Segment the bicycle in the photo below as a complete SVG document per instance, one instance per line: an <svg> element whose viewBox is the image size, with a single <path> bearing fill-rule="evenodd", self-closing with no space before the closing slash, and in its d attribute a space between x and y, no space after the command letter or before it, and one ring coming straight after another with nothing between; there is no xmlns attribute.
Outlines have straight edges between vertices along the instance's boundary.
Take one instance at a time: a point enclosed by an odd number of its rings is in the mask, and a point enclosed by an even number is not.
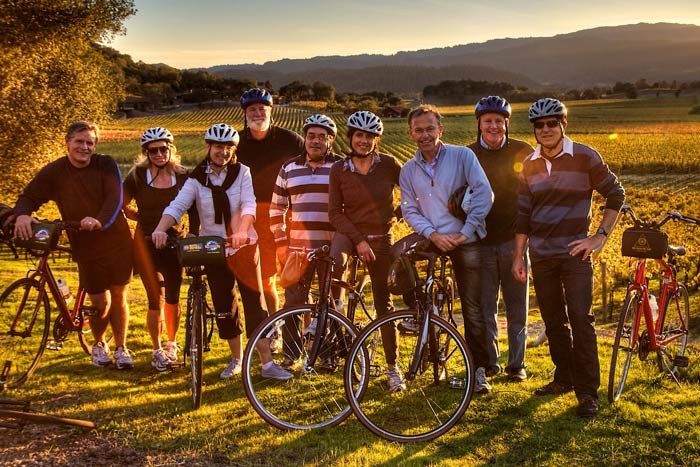
<svg viewBox="0 0 700 467"><path fill-rule="evenodd" d="M69 418L36 412L30 408L30 401L17 401L0 399L0 428L11 429L23 429L25 425L29 423L52 424L72 426L91 429L98 428L94 422L87 420ZM14 423L4 422L3 419L9 419L14 421Z"/></svg>
<svg viewBox="0 0 700 467"><path fill-rule="evenodd" d="M625 386L633 356L636 355L642 361L646 360L650 352L656 352L657 367L662 374L670 377L678 384L677 372L679 368L688 366L688 357L684 355L689 332L689 299L686 286L677 282L676 258L685 255L685 247L668 245L667 238L661 229L669 221L679 221L700 225L700 219L685 216L677 212L667 212L660 221L641 221L629 206L624 205L621 212L631 217L634 223L633 229L637 229L634 244L627 246L623 238L623 255L636 257L636 264L634 278L628 286L626 295L614 339L608 383L608 399L611 404L618 400ZM658 303L658 317L653 316L646 274L647 258L653 259L660 266L661 292ZM669 306L675 302L675 310L669 310ZM645 329L640 333L643 317Z"/></svg>
<svg viewBox="0 0 700 467"><path fill-rule="evenodd" d="M446 272L448 258L444 253L433 251L429 240L424 240L413 245L402 254L413 265L418 261L427 260L424 279L416 279L407 292L414 296L416 309L397 311L379 318L364 329L355 341L346 360L344 384L346 397L354 414L363 425L375 434L387 440L398 442L417 442L435 439L449 430L457 423L469 406L474 388L474 367L471 353L464 338L457 329L452 314L454 283ZM388 392L385 379L373 377L367 366L363 348L386 326L402 328L405 322L417 322L416 331L402 331L399 343L397 365L405 370L404 374L406 390L394 393ZM439 316L442 308L447 318Z"/></svg>
<svg viewBox="0 0 700 467"><path fill-rule="evenodd" d="M353 322L364 325L375 318L373 307L368 307L365 301L365 295L371 294L371 284L367 276L359 273L359 259L355 256L350 263L348 279L343 282L332 278L334 260L329 254L329 247L325 246L308 253L309 264L320 271L319 291L316 303L287 307L268 317L249 338L242 364L244 390L254 410L269 424L283 430L305 430L338 425L352 413L344 395L341 367L352 342L358 334L357 326ZM285 382L265 379L260 373L259 357L254 349L258 340L270 337L277 332L284 334L284 352L289 356L298 358L296 364L289 369L295 372L295 377ZM335 308L330 287L343 288L348 294L347 317ZM371 352L378 347L378 342L373 342L361 353L369 364ZM305 317L315 322L315 329L312 333L309 326L303 325Z"/></svg>
<svg viewBox="0 0 700 467"><path fill-rule="evenodd" d="M38 366L45 349L60 350L70 332L76 332L81 347L87 355L91 355L91 349L86 336L90 331L88 318L100 312L97 308L85 305L86 291L79 286L72 309L61 291L49 263L49 255L55 251L71 252L70 248L57 243L58 238L65 230L79 230L80 222L58 222L38 224L54 230L50 236L47 231L39 227L34 238L41 238L45 246L40 249L27 248L27 252L39 259L36 268L28 271L27 276L12 283L0 295L0 390L7 388L16 388L29 379ZM59 312L53 324L52 335L53 339L49 341L50 324L51 296ZM27 244L20 241L15 241L16 245Z"/></svg>

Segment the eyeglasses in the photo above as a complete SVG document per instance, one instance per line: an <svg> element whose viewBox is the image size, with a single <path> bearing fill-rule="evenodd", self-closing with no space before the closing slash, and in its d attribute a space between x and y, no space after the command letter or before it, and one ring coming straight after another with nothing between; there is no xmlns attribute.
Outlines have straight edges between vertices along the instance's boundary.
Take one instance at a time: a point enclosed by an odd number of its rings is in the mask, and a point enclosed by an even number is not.
<svg viewBox="0 0 700 467"><path fill-rule="evenodd" d="M159 153L163 154L167 154L169 150L169 146L160 146L158 147L152 147L147 149L148 154L151 155L155 155Z"/></svg>
<svg viewBox="0 0 700 467"><path fill-rule="evenodd" d="M551 129L557 127L561 124L559 120L549 120L547 121L537 121L533 123L535 129L542 129L546 126Z"/></svg>
<svg viewBox="0 0 700 467"><path fill-rule="evenodd" d="M318 140L320 142L327 142L331 137L330 135L320 134L307 134L306 137L307 140L312 141Z"/></svg>
<svg viewBox="0 0 700 467"><path fill-rule="evenodd" d="M430 127L422 128L418 127L410 129L412 130L410 131L418 135L427 134L433 134L437 132L438 128L439 127L432 126L428 126Z"/></svg>

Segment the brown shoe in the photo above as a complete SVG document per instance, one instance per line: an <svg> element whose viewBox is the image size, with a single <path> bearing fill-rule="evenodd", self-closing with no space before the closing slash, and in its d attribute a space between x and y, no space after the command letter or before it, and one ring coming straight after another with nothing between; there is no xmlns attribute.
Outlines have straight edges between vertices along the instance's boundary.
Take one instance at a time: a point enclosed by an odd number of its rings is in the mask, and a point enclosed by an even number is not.
<svg viewBox="0 0 700 467"><path fill-rule="evenodd" d="M508 374L507 381L512 382L523 382L527 380L527 374L525 369L521 367L521 369L511 371L509 369Z"/></svg>
<svg viewBox="0 0 700 467"><path fill-rule="evenodd" d="M554 380L546 385L534 391L535 396L558 395L563 394L569 392L573 390L573 386L569 384L568 385L559 383Z"/></svg>
<svg viewBox="0 0 700 467"><path fill-rule="evenodd" d="M588 394L584 394L579 397L579 404L576 411L577 415L582 418L591 418L596 416L598 412L599 406L598 402L596 398Z"/></svg>

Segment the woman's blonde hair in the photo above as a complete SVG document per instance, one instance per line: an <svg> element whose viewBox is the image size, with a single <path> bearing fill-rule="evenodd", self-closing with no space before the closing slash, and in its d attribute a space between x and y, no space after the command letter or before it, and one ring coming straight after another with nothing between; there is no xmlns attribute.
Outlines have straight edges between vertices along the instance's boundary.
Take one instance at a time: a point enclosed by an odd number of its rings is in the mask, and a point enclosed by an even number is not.
<svg viewBox="0 0 700 467"><path fill-rule="evenodd" d="M166 168L172 171L173 173L182 174L186 173L186 168L181 165L181 159L177 151L175 144L164 140L168 145L170 153L170 158ZM146 147L142 147L141 153L137 157L134 166L146 168L150 167L151 163L148 157Z"/></svg>

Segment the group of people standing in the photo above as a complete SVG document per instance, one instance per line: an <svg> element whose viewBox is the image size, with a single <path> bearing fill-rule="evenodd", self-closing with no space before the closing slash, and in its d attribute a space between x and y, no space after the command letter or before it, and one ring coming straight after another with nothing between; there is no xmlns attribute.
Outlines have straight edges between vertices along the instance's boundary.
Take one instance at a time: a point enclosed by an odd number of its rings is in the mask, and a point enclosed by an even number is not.
<svg viewBox="0 0 700 467"><path fill-rule="evenodd" d="M408 133L417 146L416 155L402 166L395 157L379 151L384 122L370 111L354 112L346 122L350 152L343 157L331 151L339 129L332 118L319 113L305 119L302 136L273 124L271 114L273 99L268 90L253 88L240 96L246 122L241 134L225 122L213 125L205 132L206 156L189 174L181 165L171 132L162 127L149 128L141 136L142 155L122 182L118 167L112 158L94 153L100 132L94 124L79 121L69 127L66 139L68 155L45 166L24 190L15 207L17 237L31 236L31 213L48 200L55 200L63 219L80 221L81 231L69 233L82 284L101 313L91 321L95 342L91 356L95 366L114 364L118 369L133 368L133 356L125 347L128 313L126 294L132 267L140 275L148 296L147 328L153 345L152 366L162 372L178 359L176 339L180 318L179 297L183 273L173 249L163 248L171 237L182 236L181 219L188 212L190 232L227 238L225 265L205 266L220 337L228 342L232 360L219 376L229 378L241 371L241 337L243 325L233 284L239 284L247 335L268 315L279 309L275 280L278 262L283 266L292 251L307 251L327 244L336 262L335 275L341 278L348 255L355 254L367 265L378 315L394 311L386 280L395 254L390 233L398 211L394 201L394 189L400 187L400 211L413 231L450 256L463 312L465 334L475 361L475 392L486 393L491 389L488 378L504 370L511 382L527 380L525 357L528 304L528 257L556 371L553 381L535 392L540 395L577 391L580 417L595 416L600 381L592 301L591 252L605 242L624 200L624 190L595 150L566 138L567 109L559 100L538 99L528 110L538 148L508 136L512 106L500 96L483 97L476 105L478 139L468 147L443 143L442 117L436 107L422 104L408 114ZM268 338L257 343L265 377L283 380L293 378L292 368L300 356L285 345L281 363L272 359L273 344ZM402 372L397 365L399 330L382 328L389 391L406 389ZM508 360L503 370L499 363L497 312L500 289L505 303L508 335ZM310 280L318 271L308 268L302 281L285 289L285 307L306 302ZM590 236L592 190L606 197L606 208L600 228ZM112 326L116 349L112 357L104 337L107 324ZM459 218L450 207L456 192L464 193L457 201L466 217ZM133 240L124 216L137 221ZM286 323L284 327L303 326L313 332L312 323ZM336 296L336 308L343 309L342 297ZM283 332L282 341L298 333ZM160 342L164 327L168 340Z"/></svg>

